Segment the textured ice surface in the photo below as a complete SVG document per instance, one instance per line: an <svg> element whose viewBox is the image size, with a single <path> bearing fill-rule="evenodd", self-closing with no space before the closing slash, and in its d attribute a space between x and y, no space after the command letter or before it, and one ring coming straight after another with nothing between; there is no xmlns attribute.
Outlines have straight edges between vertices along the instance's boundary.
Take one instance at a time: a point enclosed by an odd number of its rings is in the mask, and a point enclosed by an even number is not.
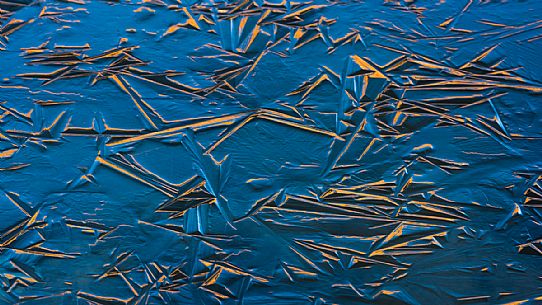
<svg viewBox="0 0 542 305"><path fill-rule="evenodd" d="M38 1L0 1L0 304L410 304L542 304L542 1L467 0L267 1L160 0L106 1L90 0Z"/></svg>

